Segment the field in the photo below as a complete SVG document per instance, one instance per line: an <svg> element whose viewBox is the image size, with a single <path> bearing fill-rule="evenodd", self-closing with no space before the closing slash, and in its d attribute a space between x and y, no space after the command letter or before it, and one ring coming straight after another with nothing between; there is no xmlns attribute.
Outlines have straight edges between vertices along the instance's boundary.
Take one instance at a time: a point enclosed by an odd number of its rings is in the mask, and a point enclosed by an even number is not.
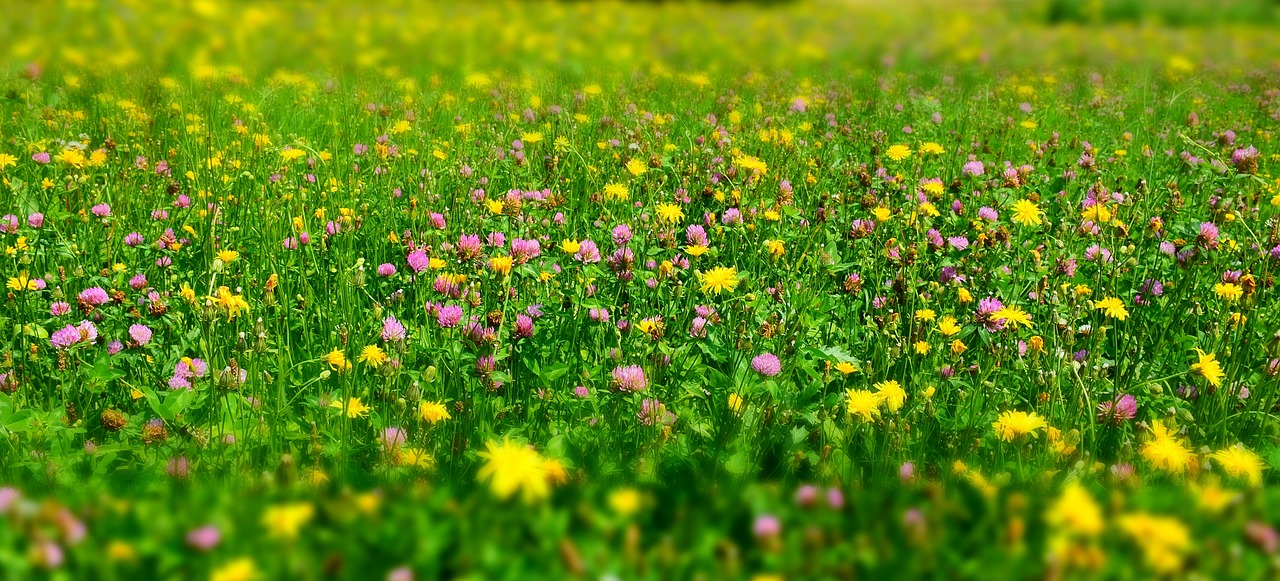
<svg viewBox="0 0 1280 581"><path fill-rule="evenodd" d="M282 5L201 1L178 6L125 0L10 8L0 27L0 567L3 579L412 579L1253 578L1280 576L1280 393L1280 317L1274 280L1280 263L1280 10L1265 2L1032 2L950 9L946 3L800 2L762 5L658 3Z"/></svg>

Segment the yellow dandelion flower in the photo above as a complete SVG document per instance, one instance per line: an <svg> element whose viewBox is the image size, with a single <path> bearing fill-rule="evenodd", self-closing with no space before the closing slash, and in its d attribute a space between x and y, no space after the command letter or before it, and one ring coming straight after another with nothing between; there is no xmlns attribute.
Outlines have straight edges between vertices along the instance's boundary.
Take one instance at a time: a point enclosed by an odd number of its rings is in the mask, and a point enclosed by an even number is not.
<svg viewBox="0 0 1280 581"><path fill-rule="evenodd" d="M1208 456L1214 460L1231 476L1245 479L1254 487L1260 486L1262 482L1262 472L1265 467L1262 459L1256 454L1240 443L1213 453Z"/></svg>
<svg viewBox="0 0 1280 581"><path fill-rule="evenodd" d="M876 394L868 390L856 389L848 389L846 392L847 408L849 415L858 417L866 421L871 421L878 417L880 412L881 398Z"/></svg>
<svg viewBox="0 0 1280 581"><path fill-rule="evenodd" d="M1215 387L1220 387L1225 373L1219 361L1217 361L1215 355L1207 353L1197 348L1198 361L1191 366L1191 371L1204 377L1209 383Z"/></svg>
<svg viewBox="0 0 1280 581"><path fill-rule="evenodd" d="M1043 222L1041 216L1041 210L1035 203L1025 199L1021 199L1013 205L1013 221L1024 226L1040 226Z"/></svg>
<svg viewBox="0 0 1280 581"><path fill-rule="evenodd" d="M886 155L895 162L901 161L911 156L913 152L907 145L897 144L888 148Z"/></svg>
<svg viewBox="0 0 1280 581"><path fill-rule="evenodd" d="M736 267L731 267L727 268L718 266L704 273L699 274L702 292L707 293L719 294L723 291L733 292L736 288L740 281Z"/></svg>
<svg viewBox="0 0 1280 581"><path fill-rule="evenodd" d="M1035 412L1026 412L1011 410L1003 412L993 424L997 436L1004 441L1012 441L1020 436L1027 435L1036 436L1039 429L1047 427L1046 421Z"/></svg>
<svg viewBox="0 0 1280 581"><path fill-rule="evenodd" d="M900 384L895 379L881 382L875 384L876 395L891 412L896 412L904 405L907 394Z"/></svg>
<svg viewBox="0 0 1280 581"><path fill-rule="evenodd" d="M1104 311L1104 314L1108 317L1120 320L1126 320L1128 316L1128 312L1123 301L1117 297L1110 297L1099 301L1094 301L1093 305L1095 309Z"/></svg>
<svg viewBox="0 0 1280 581"><path fill-rule="evenodd" d="M419 404L419 415L422 420L432 424L451 419L451 416L442 402L422 400Z"/></svg>

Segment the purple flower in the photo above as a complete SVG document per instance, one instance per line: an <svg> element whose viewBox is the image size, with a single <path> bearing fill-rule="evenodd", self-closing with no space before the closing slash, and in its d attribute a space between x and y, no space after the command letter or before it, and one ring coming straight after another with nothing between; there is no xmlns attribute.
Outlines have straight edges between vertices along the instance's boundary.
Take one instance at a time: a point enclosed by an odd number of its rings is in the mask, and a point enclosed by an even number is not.
<svg viewBox="0 0 1280 581"><path fill-rule="evenodd" d="M377 270L377 274L382 277L390 277L396 275L396 268L393 264L389 263L383 263L378 266Z"/></svg>
<svg viewBox="0 0 1280 581"><path fill-rule="evenodd" d="M581 398L585 398L589 396L590 392L588 388L584 386L580 385L574 388L573 393L576 397Z"/></svg>
<svg viewBox="0 0 1280 581"><path fill-rule="evenodd" d="M637 418L642 425L649 426L659 425L662 426L668 426L674 423L676 419L675 415L666 409L665 405L657 399L644 399L641 404L641 411L637 414Z"/></svg>
<svg viewBox="0 0 1280 581"><path fill-rule="evenodd" d="M384 429L381 436L380 441L384 448L391 450L401 445L403 445L407 438L405 431L401 428L392 426Z"/></svg>
<svg viewBox="0 0 1280 581"><path fill-rule="evenodd" d="M620 224L612 229L612 237L615 245L620 246L626 245L632 239L632 233L628 225L624 224Z"/></svg>
<svg viewBox="0 0 1280 581"><path fill-rule="evenodd" d="M758 373L764 376L771 377L777 376L781 371L781 363L778 357L771 353L766 352L757 356L752 359L751 364L752 368Z"/></svg>
<svg viewBox="0 0 1280 581"><path fill-rule="evenodd" d="M51 304L50 309L51 316L60 316L68 314L70 311L70 307L68 303L60 301Z"/></svg>
<svg viewBox="0 0 1280 581"><path fill-rule="evenodd" d="M521 313L516 316L514 335L518 338L529 338L533 336L534 332L534 324L532 318L525 314Z"/></svg>
<svg viewBox="0 0 1280 581"><path fill-rule="evenodd" d="M1259 151L1252 145L1245 148L1236 149L1231 156L1231 162L1238 172L1249 174L1255 173L1258 168Z"/></svg>
<svg viewBox="0 0 1280 581"><path fill-rule="evenodd" d="M647 380L643 368L637 365L631 365L627 366L620 366L614 369L611 374L613 387L620 391L631 393L642 391L647 388Z"/></svg>
<svg viewBox="0 0 1280 581"><path fill-rule="evenodd" d="M111 214L111 208L108 204L104 203L100 203L91 207L91 212L96 216L102 218L109 217Z"/></svg>
<svg viewBox="0 0 1280 581"><path fill-rule="evenodd" d="M1216 249L1219 243L1219 230L1217 226L1211 222L1201 222L1196 241L1201 246L1207 249Z"/></svg>
<svg viewBox="0 0 1280 581"><path fill-rule="evenodd" d="M473 259L481 255L483 251L483 245L478 235L461 234L459 238L456 248L459 257L464 261Z"/></svg>
<svg viewBox="0 0 1280 581"><path fill-rule="evenodd" d="M709 246L709 238L704 228L700 225L695 224L688 227L685 232L687 244L693 246Z"/></svg>
<svg viewBox="0 0 1280 581"><path fill-rule="evenodd" d="M29 226L34 229L38 229L42 227L44 222L44 214L37 212L29 214L27 221Z"/></svg>
<svg viewBox="0 0 1280 581"><path fill-rule="evenodd" d="M424 250L419 249L409 254L407 258L407 262L411 269L416 273L421 273L429 267L430 261ZM381 267L379 271L381 274Z"/></svg>
<svg viewBox="0 0 1280 581"><path fill-rule="evenodd" d="M181 480L187 478L190 474L190 462L185 456L179 456L168 460L166 467L166 474L173 478Z"/></svg>
<svg viewBox="0 0 1280 581"><path fill-rule="evenodd" d="M984 174L984 166L982 162L977 160L965 163L962 170L963 173L969 176L974 177L980 176Z"/></svg>
<svg viewBox="0 0 1280 581"><path fill-rule="evenodd" d="M100 287L91 287L81 292L78 296L79 301L84 305L97 306L104 304L110 300L107 292Z"/></svg>
<svg viewBox="0 0 1280 581"><path fill-rule="evenodd" d="M129 280L129 284L132 289L137 290L141 290L146 287L147 283L147 279L144 273L138 273Z"/></svg>
<svg viewBox="0 0 1280 581"><path fill-rule="evenodd" d="M406 339L406 331L404 326L393 316L389 316L383 319L383 328L381 333L381 337L384 342L400 341Z"/></svg>
<svg viewBox="0 0 1280 581"><path fill-rule="evenodd" d="M1098 418L1100 422L1109 423L1118 425L1126 421L1132 420L1136 415L1137 407L1136 398L1130 394L1124 394L1111 401L1107 401L1103 402L1098 405Z"/></svg>
<svg viewBox="0 0 1280 581"><path fill-rule="evenodd" d="M438 322L443 328L453 328L459 323L463 315L461 307L457 305L446 305L440 308L437 316Z"/></svg>
<svg viewBox="0 0 1280 581"><path fill-rule="evenodd" d="M63 328L52 333L50 337L51 346L58 350L64 350L78 343L81 339L80 331L73 325L68 325Z"/></svg>
<svg viewBox="0 0 1280 581"><path fill-rule="evenodd" d="M780 534L781 530L781 522L776 516L765 514L757 517L753 524L752 530L754 535L758 538L773 538Z"/></svg>
<svg viewBox="0 0 1280 581"><path fill-rule="evenodd" d="M151 340L154 332L147 326L140 324L132 324L129 329L128 332L131 338L139 347L147 345Z"/></svg>
<svg viewBox="0 0 1280 581"><path fill-rule="evenodd" d="M957 251L963 251L969 246L969 240L964 236L953 236L947 238L949 245Z"/></svg>
<svg viewBox="0 0 1280 581"><path fill-rule="evenodd" d="M574 256L576 259L585 264L596 263L600 262L601 256L597 245L592 241L588 239L581 242L578 252Z"/></svg>
<svg viewBox="0 0 1280 581"><path fill-rule="evenodd" d="M987 206L982 206L977 213L978 217L985 220L993 222L999 220L999 215L997 211L992 208Z"/></svg>
<svg viewBox="0 0 1280 581"><path fill-rule="evenodd" d="M47 152L40 152L32 155L31 159L37 163L42 164L46 164L50 163L51 159L51 155Z"/></svg>
<svg viewBox="0 0 1280 581"><path fill-rule="evenodd" d="M215 548L220 542L221 538L221 534L219 529L213 525L206 525L201 527L194 529L186 535L186 543L190 546L200 551L207 552Z"/></svg>

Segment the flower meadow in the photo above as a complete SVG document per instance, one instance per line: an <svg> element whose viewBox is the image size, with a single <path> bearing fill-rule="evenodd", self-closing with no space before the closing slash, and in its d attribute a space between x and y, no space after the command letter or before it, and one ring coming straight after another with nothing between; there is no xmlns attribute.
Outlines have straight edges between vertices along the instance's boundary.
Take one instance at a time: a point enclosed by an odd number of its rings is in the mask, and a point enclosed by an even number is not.
<svg viewBox="0 0 1280 581"><path fill-rule="evenodd" d="M5 578L352 579L387 578L785 579L875 577L1022 578L1272 578L1280 572L1279 313L1274 279L1280 264L1280 41L1264 3L1131 3L1150 18L1132 19L1123 8L1036 1L1008 9L813 3L760 6L680 4L274 5L204 1L172 6L125 0L28 7L0 27L0 487L0 570Z"/></svg>

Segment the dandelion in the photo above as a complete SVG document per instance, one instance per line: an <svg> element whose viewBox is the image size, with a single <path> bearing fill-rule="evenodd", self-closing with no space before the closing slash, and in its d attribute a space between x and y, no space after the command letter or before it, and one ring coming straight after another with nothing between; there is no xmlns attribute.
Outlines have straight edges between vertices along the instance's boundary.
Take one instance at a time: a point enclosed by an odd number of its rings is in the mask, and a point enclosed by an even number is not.
<svg viewBox="0 0 1280 581"><path fill-rule="evenodd" d="M1040 226L1043 222L1041 216L1041 210L1035 203L1025 199L1021 199L1013 205L1013 221L1024 226Z"/></svg>
<svg viewBox="0 0 1280 581"><path fill-rule="evenodd" d="M961 331L961 327L959 326L955 317L947 315L940 320L937 326L939 332L946 336L953 336L957 334Z"/></svg>
<svg viewBox="0 0 1280 581"><path fill-rule="evenodd" d="M1104 311L1104 314L1108 317L1120 320L1126 320L1128 316L1128 312L1123 301L1116 297L1110 297L1099 301L1094 301L1093 305L1095 309Z"/></svg>
<svg viewBox="0 0 1280 581"><path fill-rule="evenodd" d="M259 577L258 569L254 561L247 557L242 557L228 562L214 569L210 577L210 581L253 581Z"/></svg>
<svg viewBox="0 0 1280 581"><path fill-rule="evenodd" d="M656 208L656 212L660 220L669 223L676 223L684 218L684 213L680 206L674 204L664 203L659 203Z"/></svg>
<svg viewBox="0 0 1280 581"><path fill-rule="evenodd" d="M1217 361L1215 355L1207 353L1197 348L1196 352L1199 360L1191 366L1191 371L1200 375L1206 379L1213 386L1218 388L1221 384L1225 373L1219 361Z"/></svg>
<svg viewBox="0 0 1280 581"><path fill-rule="evenodd" d="M1225 472L1234 477L1246 479L1254 488L1262 484L1262 472L1265 466L1262 460L1257 454L1245 447L1242 443L1237 444L1217 451L1209 455L1211 459L1217 462Z"/></svg>
<svg viewBox="0 0 1280 581"><path fill-rule="evenodd" d="M354 397L346 400L338 399L332 402L329 407L334 409L345 410L345 414L349 419L353 419L367 415L372 408L362 403L360 398Z"/></svg>
<svg viewBox="0 0 1280 581"><path fill-rule="evenodd" d="M421 419L431 424L435 424L447 420L451 419L451 416L442 402L422 400L419 404L418 412Z"/></svg>
<svg viewBox="0 0 1280 581"><path fill-rule="evenodd" d="M743 155L738 156L733 159L734 164L751 173L757 176L767 174L767 163L754 156Z"/></svg>
<svg viewBox="0 0 1280 581"><path fill-rule="evenodd" d="M1231 283L1217 283L1214 287L1214 292L1217 297L1228 302L1235 302L1243 296L1243 289L1238 285Z"/></svg>
<svg viewBox="0 0 1280 581"><path fill-rule="evenodd" d="M325 355L324 360L329 365L331 370L342 372L351 368L351 364L347 359L343 351L335 347L332 351Z"/></svg>
<svg viewBox="0 0 1280 581"><path fill-rule="evenodd" d="M647 172L647 166L641 159L632 157L625 165L626 170L634 177L638 177Z"/></svg>
<svg viewBox="0 0 1280 581"><path fill-rule="evenodd" d="M991 314L991 318L1004 324L1008 324L1015 329L1024 326L1028 327L1032 326L1032 321L1030 315L1017 306L1003 306Z"/></svg>
<svg viewBox="0 0 1280 581"><path fill-rule="evenodd" d="M362 349L361 353L358 359L361 363L367 364L375 368L379 367L388 360L388 356L384 351L376 345L368 345Z"/></svg>
<svg viewBox="0 0 1280 581"><path fill-rule="evenodd" d="M707 293L719 294L723 291L733 292L736 288L740 281L736 267L722 267L718 266L706 272L699 274L702 292Z"/></svg>
<svg viewBox="0 0 1280 581"><path fill-rule="evenodd" d="M1026 412L1011 410L1001 413L997 420L993 425L997 435L1001 440L1010 441L1025 435L1036 437L1039 429L1047 427L1046 420L1034 412Z"/></svg>
<svg viewBox="0 0 1280 581"><path fill-rule="evenodd" d="M1105 525L1102 509L1084 487L1074 480L1065 485L1061 495L1046 511L1045 520L1051 527L1084 537L1094 537L1102 533Z"/></svg>
<svg viewBox="0 0 1280 581"><path fill-rule="evenodd" d="M882 403L883 402L890 412L897 412L904 405L907 395L905 391L895 379L881 382L875 384L876 394Z"/></svg>
<svg viewBox="0 0 1280 581"><path fill-rule="evenodd" d="M1155 421L1152 426L1152 437L1140 448L1140 454L1151 464L1155 467L1169 472L1180 473L1187 469L1194 459L1193 453L1178 439L1174 436L1167 426L1159 421Z"/></svg>
<svg viewBox="0 0 1280 581"><path fill-rule="evenodd" d="M547 498L551 494L552 472L559 464L552 465L530 446L504 438L500 443L491 440L486 443L486 449L476 455L486 461L477 474L478 479L483 482L488 482L493 493L504 500L519 492L526 503L533 503Z"/></svg>
<svg viewBox="0 0 1280 581"><path fill-rule="evenodd" d="M1162 573L1173 573L1181 569L1185 555L1192 547L1191 535L1187 528L1175 518L1154 516L1144 513L1132 513L1119 516L1116 521L1119 529L1127 535L1142 549L1146 562L1153 568Z"/></svg>
<svg viewBox="0 0 1280 581"><path fill-rule="evenodd" d="M303 502L299 503L286 504L273 506L267 509L262 518L262 524L267 530L268 537L289 541L297 538L303 526L314 517L314 507L309 503Z"/></svg>
<svg viewBox="0 0 1280 581"><path fill-rule="evenodd" d="M855 389L849 389L845 391L846 399L846 408L850 416L858 417L865 421L872 421L878 417L880 412L881 397L869 390Z"/></svg>
<svg viewBox="0 0 1280 581"><path fill-rule="evenodd" d="M888 148L886 154L892 161L899 162L911 156L913 152L907 145L896 144Z"/></svg>

